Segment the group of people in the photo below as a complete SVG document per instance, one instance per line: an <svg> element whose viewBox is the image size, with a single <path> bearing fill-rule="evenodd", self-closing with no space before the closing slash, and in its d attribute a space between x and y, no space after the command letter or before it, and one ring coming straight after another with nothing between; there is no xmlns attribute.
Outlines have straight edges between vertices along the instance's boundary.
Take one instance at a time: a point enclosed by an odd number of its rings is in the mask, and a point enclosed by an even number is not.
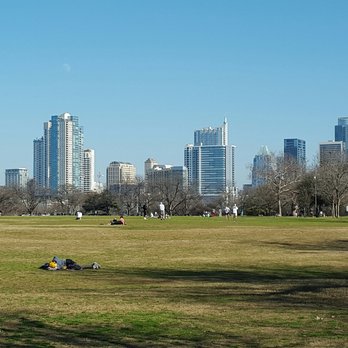
<svg viewBox="0 0 348 348"><path fill-rule="evenodd" d="M236 204L234 204L232 208L232 212L230 208L231 207L226 206L224 210L224 214L227 219L229 219L232 214L233 219L236 219L238 215L238 208Z"/></svg>
<svg viewBox="0 0 348 348"><path fill-rule="evenodd" d="M232 207L232 209L228 206L225 207L223 212L226 218L229 219L232 215L233 219L236 219L238 215L238 207L235 203ZM157 217L161 219L162 220L166 218L167 218L167 216L163 202L159 202L159 216L156 211L155 217ZM109 222L112 225L125 225L126 223L123 215L121 215L119 221L115 218ZM147 211L147 207L145 204L143 207L143 213L144 219L147 219L148 215ZM208 216L214 216L216 215L215 210L213 210L213 212ZM203 216L205 216L204 213Z"/></svg>
<svg viewBox="0 0 348 348"><path fill-rule="evenodd" d="M143 205L143 216L145 220L149 217L147 216L158 218L159 218L162 220L168 217L165 210L165 206L163 202L160 202L159 205L159 215L157 211L156 210L155 214L151 213L148 215L148 209L146 204Z"/></svg>
<svg viewBox="0 0 348 348"><path fill-rule="evenodd" d="M167 218L167 216L165 210L165 206L162 201L161 203L160 201L159 208L159 216L156 211L155 215L154 216L151 212L151 217L157 217L161 219L162 220L166 218ZM115 218L114 219L110 221L110 225L125 225L126 223L123 215L121 215L119 219ZM147 219L148 215L148 210L146 204L144 204L143 207L143 215L145 220Z"/></svg>

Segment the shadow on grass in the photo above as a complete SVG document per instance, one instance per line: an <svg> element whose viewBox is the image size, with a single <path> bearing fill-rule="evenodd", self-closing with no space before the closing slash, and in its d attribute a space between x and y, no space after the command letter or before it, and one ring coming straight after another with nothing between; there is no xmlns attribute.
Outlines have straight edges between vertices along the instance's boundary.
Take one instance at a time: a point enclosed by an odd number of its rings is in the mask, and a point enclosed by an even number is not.
<svg viewBox="0 0 348 348"><path fill-rule="evenodd" d="M343 271L341 272L335 272L312 268L301 268L257 269L258 268L247 270L220 270L216 269L208 270L187 270L165 269L151 269L141 268L139 269L128 269L113 271L105 271L107 272L125 275L132 277L133 276L170 281L172 280L205 282L214 283L218 282L229 283L270 283L283 282L288 280L293 281L318 280L332 279L333 280L347 280L347 273Z"/></svg>
<svg viewBox="0 0 348 348"><path fill-rule="evenodd" d="M314 244L307 244L309 243L304 244L291 242L265 242L264 244L279 246L279 247L293 250L306 251L348 251L348 239L346 240L338 240L327 242L322 242Z"/></svg>
<svg viewBox="0 0 348 348"><path fill-rule="evenodd" d="M255 340L227 334L223 336L212 332L196 329L189 331L185 327L178 335L178 327L183 326L178 320L168 323L175 329L166 331L166 326L162 327L159 322L154 324L151 320L147 321L146 313L136 319L130 320L130 316L123 318L115 314L115 323L107 325L95 323L90 325L80 324L59 326L45 322L42 320L35 320L28 317L14 315L10 316L6 315L6 320L0 321L0 346L9 348L24 347L59 347L63 346L76 347L151 347L208 347L215 346L228 347L232 346L245 347L260 347L259 343ZM161 314L158 314L158 320L161 321Z"/></svg>
<svg viewBox="0 0 348 348"><path fill-rule="evenodd" d="M280 310L291 308L300 308L308 310L325 310L340 311L348 306L348 286L347 273L313 268L300 268L292 268L236 270L196 270L152 269L145 268L139 269L106 269L96 272L77 273L84 279L84 284L89 283L91 287L86 286L82 288L70 289L63 288L59 291L90 295L96 293L100 296L112 297L116 296L125 299L131 303L135 301L150 301L154 298L162 303L180 303L184 305L208 305L233 309L236 303L250 303L264 307L272 306Z"/></svg>
<svg viewBox="0 0 348 348"><path fill-rule="evenodd" d="M123 288L118 291L123 291L129 286L132 290L132 296L144 296L149 286L149 296L168 298L172 301L189 301L216 304L223 303L227 304L238 301L247 301L264 304L270 303L277 304L281 307L293 306L307 308L314 308L339 309L348 307L348 286L347 273L313 268L300 268L288 269L280 268L278 269L224 270L196 270L146 269L105 270L96 277L101 281L109 284L115 280L115 287L119 283L123 283ZM111 293L116 290L108 288ZM137 283L140 287L134 287Z"/></svg>

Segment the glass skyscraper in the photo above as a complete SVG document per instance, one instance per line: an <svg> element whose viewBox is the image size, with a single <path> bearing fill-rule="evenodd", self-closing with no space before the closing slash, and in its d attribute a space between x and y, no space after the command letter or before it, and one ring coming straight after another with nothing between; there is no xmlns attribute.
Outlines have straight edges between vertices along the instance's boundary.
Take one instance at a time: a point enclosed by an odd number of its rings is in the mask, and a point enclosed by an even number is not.
<svg viewBox="0 0 348 348"><path fill-rule="evenodd" d="M73 116L68 113L64 113L59 116L57 115L52 116L50 121L44 123L44 137L34 140L34 178L40 186L56 191L61 186L70 185L78 189L83 190L84 179L83 166L84 161L83 150L83 131L79 124L77 116Z"/></svg>
<svg viewBox="0 0 348 348"><path fill-rule="evenodd" d="M293 139L284 139L284 158L287 159L291 159L295 161L298 164L304 167L306 164L306 142L303 140L295 138L291 138Z"/></svg>
<svg viewBox="0 0 348 348"><path fill-rule="evenodd" d="M335 141L342 141L344 146L344 149L347 153L348 149L348 117L339 117L338 119L338 123L335 127Z"/></svg>
<svg viewBox="0 0 348 348"><path fill-rule="evenodd" d="M188 170L188 180L190 186L203 196L208 197L214 197L228 193L235 192L234 158L235 146L228 144L228 124L226 119L221 127L212 128L210 127L194 131L194 144L187 145L184 152L184 163Z"/></svg>
<svg viewBox="0 0 348 348"><path fill-rule="evenodd" d="M272 166L272 155L267 146L263 145L260 149L257 155L256 154L253 160L252 175L252 187L257 187L266 184L268 176L273 171Z"/></svg>

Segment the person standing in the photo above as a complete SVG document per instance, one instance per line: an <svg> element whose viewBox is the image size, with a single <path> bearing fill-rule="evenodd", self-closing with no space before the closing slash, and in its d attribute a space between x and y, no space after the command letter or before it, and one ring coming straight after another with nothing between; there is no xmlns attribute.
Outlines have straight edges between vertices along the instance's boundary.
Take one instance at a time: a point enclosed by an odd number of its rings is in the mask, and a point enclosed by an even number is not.
<svg viewBox="0 0 348 348"><path fill-rule="evenodd" d="M143 206L143 215L144 219L147 219L147 207L146 202Z"/></svg>
<svg viewBox="0 0 348 348"><path fill-rule="evenodd" d="M228 219L230 218L230 209L227 205L224 210L224 214L227 220Z"/></svg>
<svg viewBox="0 0 348 348"><path fill-rule="evenodd" d="M234 204L232 208L233 219L236 219L238 215L238 208L236 204Z"/></svg>
<svg viewBox="0 0 348 348"><path fill-rule="evenodd" d="M165 217L165 207L163 203L164 202L160 202L159 206L160 212L160 217L162 221Z"/></svg>

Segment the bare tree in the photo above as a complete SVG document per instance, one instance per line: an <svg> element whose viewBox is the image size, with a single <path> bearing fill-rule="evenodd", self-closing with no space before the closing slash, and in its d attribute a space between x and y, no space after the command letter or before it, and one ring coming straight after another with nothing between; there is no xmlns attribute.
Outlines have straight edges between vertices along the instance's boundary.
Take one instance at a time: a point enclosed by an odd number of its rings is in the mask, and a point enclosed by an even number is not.
<svg viewBox="0 0 348 348"><path fill-rule="evenodd" d="M152 200L159 202L160 200L165 204L167 212L172 215L180 211L180 207L187 203L188 195L189 190L185 187L183 187L183 182L182 178L174 176L170 178L162 178L148 184L147 187L147 192L151 194Z"/></svg>
<svg viewBox="0 0 348 348"><path fill-rule="evenodd" d="M340 156L335 156L331 159L320 165L317 170L316 181L317 179L318 190L322 196L328 200L331 204L332 208L331 212L333 217L340 217L340 207L344 199L346 199L348 195L348 163L345 155Z"/></svg>
<svg viewBox="0 0 348 348"><path fill-rule="evenodd" d="M18 186L12 187L12 191L17 198L19 199L23 206L27 214L32 215L35 210L42 200L43 198L43 193L41 189L37 186L35 181L36 180L32 179L27 182L26 187L20 187Z"/></svg>
<svg viewBox="0 0 348 348"><path fill-rule="evenodd" d="M296 188L297 201L304 215L304 216L312 214L313 215L317 215L318 199L319 196L317 191L317 187L316 178L317 180L316 171L312 170L303 175L301 180L297 183Z"/></svg>
<svg viewBox="0 0 348 348"><path fill-rule="evenodd" d="M18 196L13 194L13 190L12 188L4 187L0 187L0 213L5 215L17 213L22 210L22 207L20 202Z"/></svg>
<svg viewBox="0 0 348 348"><path fill-rule="evenodd" d="M124 183L120 188L119 192L117 192L116 196L118 201L118 205L123 208L123 209L127 215L137 215L139 211L139 203L138 196L139 198L138 189L138 185L135 183Z"/></svg>
<svg viewBox="0 0 348 348"><path fill-rule="evenodd" d="M58 203L60 212L64 213L65 214L74 214L78 208L82 205L84 197L84 194L78 189L71 185L64 185L60 187L59 188L54 198L55 198L56 202Z"/></svg>
<svg viewBox="0 0 348 348"><path fill-rule="evenodd" d="M282 217L282 206L296 196L294 193L296 192L296 185L301 179L304 173L304 168L300 165L294 160L290 159L285 159L281 156L277 156L279 157L275 157L275 161L276 161L272 167L272 171L267 171L267 183L269 187L275 194L277 200L278 210L278 215Z"/></svg>

